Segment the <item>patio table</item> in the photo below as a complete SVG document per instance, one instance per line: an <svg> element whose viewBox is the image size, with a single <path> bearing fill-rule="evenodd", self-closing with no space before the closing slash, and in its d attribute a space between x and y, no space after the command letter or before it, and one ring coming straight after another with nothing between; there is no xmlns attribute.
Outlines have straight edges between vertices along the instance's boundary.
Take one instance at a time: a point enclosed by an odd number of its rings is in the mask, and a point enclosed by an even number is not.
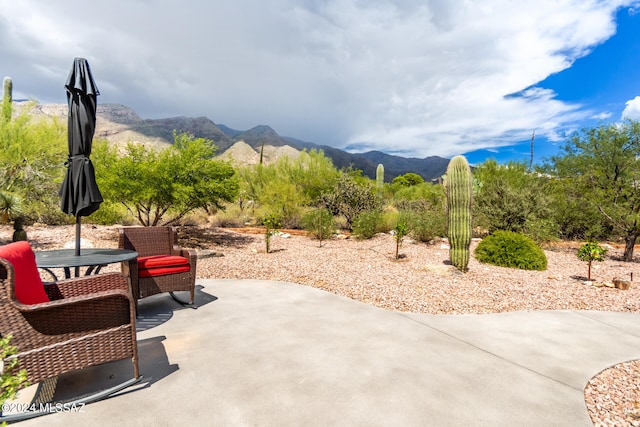
<svg viewBox="0 0 640 427"><path fill-rule="evenodd" d="M103 248L82 248L80 255L75 255L75 249L60 249L44 251L36 251L35 254L37 267L50 273L57 282L59 280L51 268L63 268L67 279L71 277L71 268L74 268L75 277L80 276L80 267L88 267L84 275L97 274L100 272L101 268L109 264L128 261L137 258L138 253L132 250Z"/></svg>

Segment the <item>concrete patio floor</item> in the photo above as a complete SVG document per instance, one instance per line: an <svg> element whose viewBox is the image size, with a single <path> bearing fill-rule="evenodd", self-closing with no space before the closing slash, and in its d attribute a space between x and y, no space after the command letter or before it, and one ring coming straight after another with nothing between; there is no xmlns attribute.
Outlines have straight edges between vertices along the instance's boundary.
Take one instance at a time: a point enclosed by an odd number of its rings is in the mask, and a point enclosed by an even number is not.
<svg viewBox="0 0 640 427"><path fill-rule="evenodd" d="M94 425L141 426L386 426L591 426L582 392L589 379L605 368L620 362L640 358L640 315L627 313L550 311L454 316L400 313L387 311L313 288L287 283L252 280L197 280L197 310L179 306L165 293L141 301L138 321L140 366L144 381L115 396L86 405L81 412L60 412L25 421L15 425L81 426ZM57 398L118 384L132 375L131 362L127 359L59 377Z"/></svg>

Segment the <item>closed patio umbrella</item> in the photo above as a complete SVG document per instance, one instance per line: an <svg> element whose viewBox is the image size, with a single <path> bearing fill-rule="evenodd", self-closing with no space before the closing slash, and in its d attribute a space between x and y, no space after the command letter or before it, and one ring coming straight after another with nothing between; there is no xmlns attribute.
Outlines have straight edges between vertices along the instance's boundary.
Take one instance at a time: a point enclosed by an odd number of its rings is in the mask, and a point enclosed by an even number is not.
<svg viewBox="0 0 640 427"><path fill-rule="evenodd" d="M97 97L99 93L91 72L88 62L82 58L76 58L65 85L68 104L68 143L69 157L65 164L67 171L60 191L62 212L76 216L76 244L75 251L76 255L80 255L80 234L81 216L87 216L96 211L103 200L96 182L94 169L89 157L91 151L96 122Z"/></svg>

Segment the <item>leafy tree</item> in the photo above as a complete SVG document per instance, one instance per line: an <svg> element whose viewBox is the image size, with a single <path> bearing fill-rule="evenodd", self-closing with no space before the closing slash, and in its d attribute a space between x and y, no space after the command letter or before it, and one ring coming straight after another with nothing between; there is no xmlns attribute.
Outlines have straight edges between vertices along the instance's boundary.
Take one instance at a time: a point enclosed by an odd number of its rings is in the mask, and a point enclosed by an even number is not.
<svg viewBox="0 0 640 427"><path fill-rule="evenodd" d="M95 157L96 176L104 198L122 203L144 226L156 226L169 214L169 219L164 220L163 225L174 223L190 212L198 208L224 208L221 202L234 200L238 192L238 181L233 168L228 162L213 159L216 149L212 142L203 138L196 138L186 133L174 133L174 144L166 149L159 151L153 150L141 145L128 144L124 156L117 155L114 147L102 146L96 150Z"/></svg>
<svg viewBox="0 0 640 427"><path fill-rule="evenodd" d="M550 220L556 225L559 238L566 240L605 240L611 237L614 230L593 204L584 202L585 189L577 187L575 180L571 178L550 179L545 186L545 191L550 199L551 216Z"/></svg>
<svg viewBox="0 0 640 427"><path fill-rule="evenodd" d="M0 120L0 190L5 197L23 199L22 214L35 221L53 222L63 220L64 216L60 209L58 192L65 170L63 166L67 156L66 129L56 120L32 120L25 107L22 113L13 118Z"/></svg>
<svg viewBox="0 0 640 427"><path fill-rule="evenodd" d="M413 173L408 173L395 177L392 181L392 188L396 190L403 187L409 187L419 185L425 182L423 178L419 174Z"/></svg>
<svg viewBox="0 0 640 427"><path fill-rule="evenodd" d="M403 218L399 218L394 228L394 239L396 243L395 252L395 259L399 259L399 249L402 244L403 240L407 233L407 221Z"/></svg>
<svg viewBox="0 0 640 427"><path fill-rule="evenodd" d="M625 241L624 261L632 261L635 242L640 235L640 122L628 120L622 123L604 124L596 128L585 129L575 134L568 140L563 148L564 153L552 158L549 169L560 179L568 181L571 186L583 193L583 205L594 207L609 224L621 234Z"/></svg>
<svg viewBox="0 0 640 427"><path fill-rule="evenodd" d="M577 256L579 259L588 263L588 273L587 280L591 281L591 269L593 261L597 261L601 262L605 260L605 256L609 249L601 247L597 242L587 242L578 249Z"/></svg>
<svg viewBox="0 0 640 427"><path fill-rule="evenodd" d="M337 181L333 189L330 191L322 193L319 199L320 204L330 210L333 215L342 215L345 219L349 228L352 229L354 221L361 213L374 210L378 208L378 200L375 195L375 190L371 180L364 181L349 173L343 173Z"/></svg>
<svg viewBox="0 0 640 427"><path fill-rule="evenodd" d="M489 159L474 169L474 177L476 181L474 199L474 215L478 225L487 228L490 233L500 230L524 233L539 241L553 238L557 233L555 224L551 220L550 196L545 189L548 179L533 173L529 172L526 164L512 161L505 165L500 165L493 159Z"/></svg>
<svg viewBox="0 0 640 427"><path fill-rule="evenodd" d="M298 158L291 162L292 166L289 173L294 183L301 189L312 205L316 205L318 199L322 193L331 189L339 178L340 173L335 167L331 159L325 156L323 150L310 150L309 152L303 151Z"/></svg>
<svg viewBox="0 0 640 427"><path fill-rule="evenodd" d="M283 157L273 164L269 165L258 164L241 168L239 172L241 185L240 197L237 202L241 204L241 209L246 205L248 200L253 201L253 207L257 206L267 211L280 213L284 224L289 227L297 225L302 207L317 205L320 194L331 189L340 174L329 158L325 157L322 151L311 150L310 152L302 152L298 158L294 159Z"/></svg>

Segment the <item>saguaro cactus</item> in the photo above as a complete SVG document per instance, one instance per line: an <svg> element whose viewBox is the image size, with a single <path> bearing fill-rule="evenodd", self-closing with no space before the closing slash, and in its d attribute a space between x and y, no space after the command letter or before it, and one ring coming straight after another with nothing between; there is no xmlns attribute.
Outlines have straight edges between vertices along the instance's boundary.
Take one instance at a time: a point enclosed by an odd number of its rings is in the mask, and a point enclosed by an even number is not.
<svg viewBox="0 0 640 427"><path fill-rule="evenodd" d="M451 263L461 271L466 273L469 260L470 246L472 234L472 215L471 211L472 199L472 176L469 164L464 156L456 156L449 162L445 183L447 202L448 226L448 235L450 247L450 257Z"/></svg>
<svg viewBox="0 0 640 427"><path fill-rule="evenodd" d="M12 79L9 77L4 77L3 82L3 89L2 110L2 114L3 120L7 122L11 120L12 110Z"/></svg>
<svg viewBox="0 0 640 427"><path fill-rule="evenodd" d="M376 191L378 196L381 196L383 191L384 183L384 168L383 164L378 164L376 171Z"/></svg>

